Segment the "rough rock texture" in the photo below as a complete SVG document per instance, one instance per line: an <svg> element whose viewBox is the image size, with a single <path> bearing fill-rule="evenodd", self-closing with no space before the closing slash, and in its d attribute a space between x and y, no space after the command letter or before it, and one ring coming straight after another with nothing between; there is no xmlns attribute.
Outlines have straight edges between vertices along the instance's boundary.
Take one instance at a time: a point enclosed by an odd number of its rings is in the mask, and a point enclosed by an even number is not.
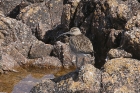
<svg viewBox="0 0 140 93"><path fill-rule="evenodd" d="M17 16L20 12L20 10L33 3L40 3L44 1L45 0L0 0L0 10L4 12L3 13L7 16L11 17L12 18L16 18Z"/></svg>
<svg viewBox="0 0 140 93"><path fill-rule="evenodd" d="M112 49L108 52L107 57L107 59L120 58L120 57L125 58L131 58L132 56L132 54L125 51L121 49Z"/></svg>
<svg viewBox="0 0 140 93"><path fill-rule="evenodd" d="M53 82L50 80L45 80L47 81L42 81L44 82L40 83L34 87L32 89L30 92L31 93L40 93L38 92L43 93L55 93L54 90L55 90L55 86L56 86L55 82ZM56 93L58 93L57 90Z"/></svg>
<svg viewBox="0 0 140 93"><path fill-rule="evenodd" d="M76 54L73 54L70 49L69 46L69 44L65 44L59 41L55 43L57 44L54 46L53 55L58 57L62 62L63 66L66 68L68 68L72 66L81 67L82 65L90 63L90 64L94 64L94 55L93 57L89 56L84 57L84 59L83 61L83 57L78 57L78 62L76 62Z"/></svg>
<svg viewBox="0 0 140 93"><path fill-rule="evenodd" d="M38 58L33 60L29 60L31 61L27 63L29 63L28 66L30 67L39 68L48 69L57 68L61 68L62 66L62 64L58 58L54 57L46 56L47 57Z"/></svg>
<svg viewBox="0 0 140 93"><path fill-rule="evenodd" d="M139 93L140 91L140 85L139 87L140 81L139 82L140 78L140 61L135 59L125 58L115 58L117 59L113 59L109 61L104 65L104 69L102 75L102 93L130 93Z"/></svg>
<svg viewBox="0 0 140 93"><path fill-rule="evenodd" d="M0 3L0 10L4 12L5 15L9 15L12 10L14 10L16 7L17 6L21 3L21 0L1 0ZM15 10L15 14L16 12L18 15L19 9L18 11L19 7L17 10Z"/></svg>
<svg viewBox="0 0 140 93"><path fill-rule="evenodd" d="M0 69L1 69L0 73L3 73L3 71L12 71L17 72L15 68L19 67L19 64L13 59L14 58L9 55L5 53L2 53L0 61Z"/></svg>
<svg viewBox="0 0 140 93"><path fill-rule="evenodd" d="M106 56L107 52L112 48L115 48L120 46L120 42L122 38L122 35L125 30L125 25L130 18L135 15L139 12L140 6L139 2L136 0L130 1L132 0L95 0L83 1L77 2L76 0L71 3L69 1L65 1L64 9L63 14L65 16L62 21L62 25L64 23L66 24L64 25L66 28L76 26L80 27L82 31L82 33L86 34L92 41L94 45L95 54L96 60L96 64L102 66L104 63ZM76 3L75 8L73 8L72 7L73 3ZM75 13L73 14L71 13L72 9Z"/></svg>
<svg viewBox="0 0 140 93"><path fill-rule="evenodd" d="M65 30L69 30L70 26L71 28L71 23L74 18L75 13L78 5L80 1L81 0L64 0L64 5L61 19L61 23L63 27Z"/></svg>
<svg viewBox="0 0 140 93"><path fill-rule="evenodd" d="M127 22L125 27L126 29L126 30L123 37L122 43L122 47L127 51L131 53L132 53L133 57L138 58L136 59L140 59L140 12L135 16L134 16Z"/></svg>
<svg viewBox="0 0 140 93"><path fill-rule="evenodd" d="M83 66L80 68L81 69L74 72L72 72L66 75L55 79L51 81L49 80L45 82L39 84L34 87L31 91L31 93L38 93L39 91L45 93L49 92L54 93L74 93L81 92L79 93L84 92L82 93L86 92L93 93L98 93L100 90L100 82L101 78L100 75L101 75L100 71L96 69L93 65L89 64L87 64ZM49 87L48 85L49 83ZM50 87L51 85L51 89Z"/></svg>
<svg viewBox="0 0 140 93"><path fill-rule="evenodd" d="M64 68L68 68L76 66L78 67L76 71L70 73L52 80L43 81L32 89L30 93L36 93L40 92L45 93L105 93L139 93L140 91L139 72L140 74L140 61L139 63L140 55L140 0L21 0L0 0L0 73L3 73L3 71L16 71L16 67L29 65L29 68L35 67L40 68L59 68L63 66ZM56 37L64 32L66 32L74 26L79 27L82 33L88 37L92 42L94 47L95 55L95 66L98 68L104 68L100 71L93 66L94 62L91 61L91 57L84 60L81 57L76 63L76 55L72 54L67 43L69 39L68 36L57 38ZM106 57L110 59L107 62ZM131 58L124 58L126 57L133 57Z"/></svg>
<svg viewBox="0 0 140 93"><path fill-rule="evenodd" d="M0 38L1 50L2 56L4 52L5 53L11 57L14 61L12 62L16 62L16 63L21 66L23 65L27 65L29 62L28 58L42 58L47 56L50 55L51 51L52 51L53 47L52 45L46 44L40 41L38 41L36 37L32 35L31 29L27 26L21 22L14 19L8 18L10 17L6 17L3 15L1 15L0 20ZM51 66L56 66L60 67L61 65L60 61L58 61L54 58L50 58L52 62L48 61L46 63L43 59L42 65L41 63L42 66L44 61L46 64L46 65L50 66L51 63ZM9 65L5 62L5 67L7 66L8 69ZM3 69L3 64L2 67ZM42 61L41 59L40 61Z"/></svg>
<svg viewBox="0 0 140 93"><path fill-rule="evenodd" d="M3 43L2 41L1 46L7 46L12 43L15 42L13 45L18 51L26 57L28 56L28 52L29 52L31 46L37 39L33 36L32 35L30 28L29 28L24 24L21 22L14 19L13 19L6 17L0 17L0 30L1 28L0 32L2 33L3 37Z"/></svg>
<svg viewBox="0 0 140 93"><path fill-rule="evenodd" d="M12 57L13 57L14 60L20 65L26 64L28 60L27 59L27 58L20 53L20 52L13 46L17 43L15 42L11 43L10 45L1 47L1 52L3 53L1 54L6 53Z"/></svg>
<svg viewBox="0 0 140 93"><path fill-rule="evenodd" d="M29 54L29 58L35 59L33 58L39 58L44 57L50 55L51 51L52 53L53 46L49 44L46 44L40 41L36 42L31 46L31 48Z"/></svg>
<svg viewBox="0 0 140 93"><path fill-rule="evenodd" d="M63 1L61 0L51 0L41 3L32 4L21 10L19 16L18 14L18 19L21 20L22 20L22 22L29 26L32 30L33 34L35 34L38 39L43 41L46 42L47 40L46 41L45 37L48 31L54 29L59 25L60 25L61 18L63 5Z"/></svg>

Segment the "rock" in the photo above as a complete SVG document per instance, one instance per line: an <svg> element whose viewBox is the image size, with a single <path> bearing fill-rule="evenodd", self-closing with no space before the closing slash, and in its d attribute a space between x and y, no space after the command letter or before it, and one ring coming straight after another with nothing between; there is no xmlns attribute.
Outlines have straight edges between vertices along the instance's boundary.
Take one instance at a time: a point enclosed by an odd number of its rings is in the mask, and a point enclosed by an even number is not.
<svg viewBox="0 0 140 93"><path fill-rule="evenodd" d="M101 76L100 78L101 74L100 71L96 69L93 65L89 64L85 64L87 65L82 66L80 70L78 72L78 70L74 72L72 72L66 75L55 79L51 81L50 80L46 81L43 82L35 86L30 92L33 93L38 93L40 90L40 92L59 93L74 93L81 92L79 93L83 92L83 93L87 91L87 93L89 92L90 93L98 93L100 90L100 84Z"/></svg>
<svg viewBox="0 0 140 93"><path fill-rule="evenodd" d="M47 56L49 56L52 51L53 47L52 45L43 43L44 42L39 41L35 43L31 46L31 48L29 54L29 58L35 59L36 58L41 58Z"/></svg>
<svg viewBox="0 0 140 93"><path fill-rule="evenodd" d="M122 42L122 46L127 52L132 53L133 57L139 59L140 59L140 45L139 47L140 41L140 31L139 33L140 29L140 12L135 16L134 16L127 22L126 27L125 25L126 30L123 36Z"/></svg>
<svg viewBox="0 0 140 93"><path fill-rule="evenodd" d="M68 67L74 66L75 63L72 63L76 61L75 60L74 58L71 58L75 56L71 54L70 51L68 44L65 44L59 41L55 43L57 44L55 45L54 46L53 55L59 58L59 59L62 63L65 68L70 68Z"/></svg>
<svg viewBox="0 0 140 93"><path fill-rule="evenodd" d="M44 2L44 0L25 0L32 3L37 3Z"/></svg>
<svg viewBox="0 0 140 93"><path fill-rule="evenodd" d="M0 17L0 28L1 26L0 30L1 28L0 32L2 33L4 37L3 38L3 43L2 41L1 46L7 46L11 44L12 42L14 47L14 48L18 50L20 53L26 57L28 57L28 53L30 49L32 44L37 41L38 41L32 34L31 29L21 22L14 19L12 19L8 17Z"/></svg>
<svg viewBox="0 0 140 93"><path fill-rule="evenodd" d="M140 64L139 60L127 58L118 58L110 60L105 63L104 68L102 75L102 91L100 92L105 93L117 93L115 92L122 93L138 93L140 88L139 84L140 74L139 75L140 71Z"/></svg>
<svg viewBox="0 0 140 93"><path fill-rule="evenodd" d="M4 54L3 52L2 57L0 61L0 70L1 68L4 72L7 71L17 72L16 69L17 68L19 67L19 64L13 59L14 58L9 55L5 53Z"/></svg>
<svg viewBox="0 0 140 93"><path fill-rule="evenodd" d="M58 58L54 57L47 56L45 57L44 57L32 60L33 61L28 63L30 63L29 66L36 68L48 69L52 69L61 68L62 66L62 64Z"/></svg>
<svg viewBox="0 0 140 93"><path fill-rule="evenodd" d="M2 47L1 50L2 48L2 52L4 52L11 56L11 58L12 56L14 60L21 66L26 64L28 60L25 56L24 56L14 47L17 43L16 42L12 44L12 42L10 45Z"/></svg>
<svg viewBox="0 0 140 93"><path fill-rule="evenodd" d="M72 20L73 20L75 16L74 16L76 11L78 10L76 10L80 1L81 0L66 0L68 1L64 1L64 5L61 19L61 23L63 27L65 30L69 30L69 27L73 26L72 25Z"/></svg>
<svg viewBox="0 0 140 93"><path fill-rule="evenodd" d="M110 29L110 34L109 32L108 39L106 45L107 50L108 49L115 48L120 46L120 42L122 38L123 30L120 30Z"/></svg>
<svg viewBox="0 0 140 93"><path fill-rule="evenodd" d="M55 92L58 93L57 91L54 92L55 86L56 85L55 82L54 82L50 80L45 80L47 81L43 81L43 82L38 84L31 89L30 93L37 93L41 91L43 93L55 93Z"/></svg>
<svg viewBox="0 0 140 93"><path fill-rule="evenodd" d="M44 1L45 0L1 0L0 3L0 11L3 11L5 15L11 17L12 18L16 18L18 14L19 14L21 9L25 8L25 7L34 3L40 3Z"/></svg>
<svg viewBox="0 0 140 93"><path fill-rule="evenodd" d="M90 93L98 93L100 90L100 82L101 78L100 75L101 75L100 71L95 68L93 68L95 67L89 64L85 64L87 65L82 66L77 74L76 72L75 75L71 74L72 75L67 75L63 77L61 77L61 81L57 82L57 87L59 88L55 91L58 91L58 93L74 93L86 90L93 91Z"/></svg>
<svg viewBox="0 0 140 93"><path fill-rule="evenodd" d="M17 5L18 6L21 2L21 0L1 0L0 3L0 10L4 12L3 13L6 15L9 15L11 11L15 9ZM14 12L16 13L19 12L18 9Z"/></svg>
<svg viewBox="0 0 140 93"><path fill-rule="evenodd" d="M53 30L54 29L58 26L59 26L61 22L60 23L61 19L60 21L61 18L63 5L63 1L61 0L49 0L49 1L41 3L38 3L32 4L28 6L21 10L19 15L18 15L17 19L22 20L22 22L29 26L30 27L31 27L33 33L38 39L43 41L45 42L47 41L45 37L49 30Z"/></svg>
<svg viewBox="0 0 140 93"><path fill-rule="evenodd" d="M121 58L131 58L132 56L132 54L125 51L121 49L112 49L108 52L107 57L107 59L119 58L123 57Z"/></svg>

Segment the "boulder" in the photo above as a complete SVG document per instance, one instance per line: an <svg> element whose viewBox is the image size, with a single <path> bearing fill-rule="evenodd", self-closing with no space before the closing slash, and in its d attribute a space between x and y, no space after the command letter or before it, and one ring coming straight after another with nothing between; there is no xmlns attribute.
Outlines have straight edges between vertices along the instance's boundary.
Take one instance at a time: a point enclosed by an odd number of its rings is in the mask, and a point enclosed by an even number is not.
<svg viewBox="0 0 140 93"><path fill-rule="evenodd" d="M140 61L135 59L125 58L118 58L110 60L105 63L104 68L102 75L102 91L100 92L111 93L138 93L140 88L139 84L140 84L139 80L140 78L140 68L139 70L140 66Z"/></svg>
<svg viewBox="0 0 140 93"><path fill-rule="evenodd" d="M53 47L52 45L43 43L44 42L39 41L37 42L35 42L31 47L29 54L29 58L33 59L37 58L41 58L44 57L49 56L52 51Z"/></svg>
<svg viewBox="0 0 140 93"><path fill-rule="evenodd" d="M38 84L33 88L32 89L30 92L31 93L38 93L40 90L40 92L59 93L76 93L78 92L83 93L87 92L86 93L90 92L88 93L98 93L100 90L100 85L101 75L100 71L96 69L93 65L89 64L85 64L87 65L83 65L80 69L81 70L77 70L61 77L56 78L52 80L43 81L42 83Z"/></svg>

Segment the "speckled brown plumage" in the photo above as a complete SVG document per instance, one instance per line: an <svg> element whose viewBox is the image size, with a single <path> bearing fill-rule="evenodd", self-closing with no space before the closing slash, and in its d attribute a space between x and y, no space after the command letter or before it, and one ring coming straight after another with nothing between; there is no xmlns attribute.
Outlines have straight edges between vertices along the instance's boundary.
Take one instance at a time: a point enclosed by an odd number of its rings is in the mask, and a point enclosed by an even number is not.
<svg viewBox="0 0 140 93"><path fill-rule="evenodd" d="M82 54L86 54L93 53L93 47L91 42L87 37L82 34L75 36L71 36L70 39L69 43L70 45L71 50L77 54L84 53Z"/></svg>

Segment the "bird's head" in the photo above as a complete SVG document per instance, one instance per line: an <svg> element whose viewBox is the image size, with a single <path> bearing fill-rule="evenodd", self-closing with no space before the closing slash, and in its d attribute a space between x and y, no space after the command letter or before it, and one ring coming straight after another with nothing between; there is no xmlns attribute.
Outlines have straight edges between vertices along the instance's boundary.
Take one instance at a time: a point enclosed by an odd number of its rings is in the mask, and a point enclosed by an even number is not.
<svg viewBox="0 0 140 93"><path fill-rule="evenodd" d="M76 36L82 34L80 31L81 30L77 27L73 27L70 29L71 30L58 36L57 38L63 35L69 34L70 35Z"/></svg>
<svg viewBox="0 0 140 93"><path fill-rule="evenodd" d="M81 34L80 29L76 27L73 27L73 29L72 27L68 33L71 35L75 35L73 36L80 35Z"/></svg>

